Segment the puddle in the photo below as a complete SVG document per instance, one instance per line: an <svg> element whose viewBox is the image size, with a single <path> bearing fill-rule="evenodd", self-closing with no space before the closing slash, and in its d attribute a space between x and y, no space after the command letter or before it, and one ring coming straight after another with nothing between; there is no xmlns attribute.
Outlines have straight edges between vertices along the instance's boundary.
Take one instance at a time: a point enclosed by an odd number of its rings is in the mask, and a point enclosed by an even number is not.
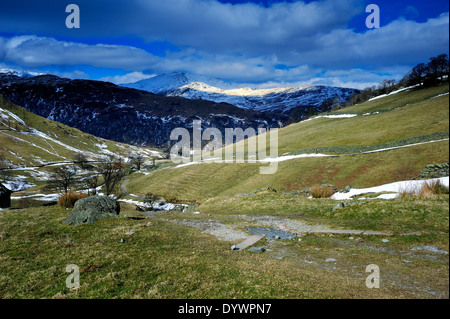
<svg viewBox="0 0 450 319"><path fill-rule="evenodd" d="M296 236L280 229L268 228L247 228L247 230L253 234L266 236L267 238L271 240L276 239L294 239Z"/></svg>

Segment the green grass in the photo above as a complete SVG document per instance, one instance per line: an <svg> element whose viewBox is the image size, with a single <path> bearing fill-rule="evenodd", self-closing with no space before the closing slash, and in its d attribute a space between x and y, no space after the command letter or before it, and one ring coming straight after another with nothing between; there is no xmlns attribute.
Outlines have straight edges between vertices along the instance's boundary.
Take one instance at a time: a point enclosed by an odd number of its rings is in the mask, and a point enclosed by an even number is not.
<svg viewBox="0 0 450 319"><path fill-rule="evenodd" d="M332 212L332 208L336 205L336 201L329 199L309 199L302 196L271 192L260 192L248 198L236 196L231 198L224 196L209 199L196 208L203 213L218 215L268 215L296 219L300 219L313 224L324 224L334 228L364 230L387 231L398 235L411 232L422 232L428 235L419 240L437 240L448 248L448 207L449 199L448 195L435 196L429 199L403 200L366 200L367 204L348 207Z"/></svg>
<svg viewBox="0 0 450 319"><path fill-rule="evenodd" d="M0 222L2 226L0 233L0 298L294 298L410 298L421 296L422 292L391 285L388 279L393 275L409 278L413 277L417 286L426 289L432 282L432 288L445 296L447 280L440 275L448 271L448 264L438 261L416 258L412 267L401 262L401 256L391 255L368 249L364 246L372 243L370 238L363 244L343 246L334 240L308 235L302 242L284 241L271 244L273 249L291 253L279 260L269 253L260 254L230 251L230 243L220 241L193 228L180 226L158 218L152 219L151 227L145 227L149 220L135 221L122 218L100 222L94 225L74 227L62 223L68 212L57 208L32 208L24 210L9 210L0 212ZM364 284L365 268L369 263L377 263L382 267L385 281L380 289L367 289ZM75 291L65 287L66 274L65 267L69 264L77 264L82 271L80 278L81 288ZM331 256L337 259L337 269L305 263L304 259L323 263L324 259ZM132 213L133 207L122 205L122 214ZM136 231L134 236L126 236L126 231ZM120 238L125 238L125 243L120 243ZM423 297L434 297L428 293Z"/></svg>
<svg viewBox="0 0 450 319"><path fill-rule="evenodd" d="M422 101L428 100L435 96L449 92L449 85L448 82L435 87L420 90L414 89L403 91L387 97L377 99L341 109L334 113L342 113L346 114L351 113L360 114L372 112L391 110L395 108L404 106Z"/></svg>
<svg viewBox="0 0 450 319"><path fill-rule="evenodd" d="M278 137L278 150L279 154L294 152L301 150L325 147L358 147L384 144L438 133L449 132L449 100L447 95L436 98L430 98L448 91L448 83L440 86L427 89L403 92L376 100L345 108L329 114L350 113L362 114L368 112L380 111L381 107L385 111L375 115L336 119L330 118L320 118L293 124L279 130ZM238 143L244 145L246 152L248 140L255 144L255 137ZM231 149L232 146L228 146L224 149ZM267 153L269 150L269 145L267 145Z"/></svg>
<svg viewBox="0 0 450 319"><path fill-rule="evenodd" d="M174 169L161 170L148 175L130 176L130 181L127 185L128 192L136 194L149 192L173 199L177 199L181 201L193 201L202 202L212 197L221 196L233 196L240 193L249 193L256 189L266 187L272 187L280 191L294 191L310 187L316 184L332 184L341 189L348 185L361 188L385 184L395 181L395 173L398 168L409 162L414 163L414 173L418 176L425 165L431 163L443 163L448 161L449 145L448 141L430 144L420 145L386 152L335 158L306 158L287 161L279 163L277 174L270 175L259 175L259 164L221 164L215 163L195 165Z"/></svg>

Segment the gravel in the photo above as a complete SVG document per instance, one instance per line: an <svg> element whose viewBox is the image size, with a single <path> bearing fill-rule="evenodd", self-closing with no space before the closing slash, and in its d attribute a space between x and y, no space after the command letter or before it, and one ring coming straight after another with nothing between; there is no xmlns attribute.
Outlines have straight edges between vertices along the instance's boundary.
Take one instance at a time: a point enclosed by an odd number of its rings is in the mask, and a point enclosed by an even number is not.
<svg viewBox="0 0 450 319"><path fill-rule="evenodd" d="M255 222L259 225L263 226L267 226L275 228L279 228L281 226L287 231L295 234L308 233L315 230L319 230L325 227L321 225L316 225L312 226L302 222L285 218L276 217L272 216L260 216L238 215L232 215L233 218L243 219L248 221Z"/></svg>
<svg viewBox="0 0 450 319"><path fill-rule="evenodd" d="M447 251L441 250L436 246L417 246L410 249L413 251L426 251L442 255L447 255L448 253Z"/></svg>
<svg viewBox="0 0 450 319"><path fill-rule="evenodd" d="M213 235L220 240L227 241L236 241L244 239L250 236L246 233L240 230L236 230L221 223L217 221L211 220L169 220L181 225L194 227L200 229L205 233Z"/></svg>

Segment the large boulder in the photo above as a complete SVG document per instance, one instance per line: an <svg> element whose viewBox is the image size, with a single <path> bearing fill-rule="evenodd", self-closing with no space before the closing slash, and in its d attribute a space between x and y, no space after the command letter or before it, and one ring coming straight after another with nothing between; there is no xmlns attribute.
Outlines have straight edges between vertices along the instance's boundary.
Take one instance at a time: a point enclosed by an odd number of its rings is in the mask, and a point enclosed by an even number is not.
<svg viewBox="0 0 450 319"><path fill-rule="evenodd" d="M90 224L94 224L96 221L108 219L115 218L119 215L120 211L120 206L119 202L115 200L105 196L91 196L93 197L84 198L79 200L75 203L74 208L64 222L65 223L73 225Z"/></svg>

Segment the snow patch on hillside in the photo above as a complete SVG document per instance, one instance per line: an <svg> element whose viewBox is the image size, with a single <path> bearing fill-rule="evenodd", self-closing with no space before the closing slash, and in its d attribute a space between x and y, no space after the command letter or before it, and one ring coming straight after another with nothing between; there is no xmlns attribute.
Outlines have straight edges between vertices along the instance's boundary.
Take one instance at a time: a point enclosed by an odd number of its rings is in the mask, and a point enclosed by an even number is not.
<svg viewBox="0 0 450 319"><path fill-rule="evenodd" d="M409 90L417 86L418 85L415 85L413 86L402 88L387 94L383 94L372 98L367 101L370 101L376 100L378 99L393 95L399 93L403 91Z"/></svg>
<svg viewBox="0 0 450 319"><path fill-rule="evenodd" d="M435 182L437 181L449 188L449 177L444 177L442 178L431 179L425 180L413 180L396 182L368 188L358 189L355 188L346 193L340 192L334 194L331 198L335 200L347 200L351 199L355 196L370 193L379 193L386 192L394 194L384 194L377 197L379 199L392 199L398 197L400 192L404 191L416 193L425 183Z"/></svg>

